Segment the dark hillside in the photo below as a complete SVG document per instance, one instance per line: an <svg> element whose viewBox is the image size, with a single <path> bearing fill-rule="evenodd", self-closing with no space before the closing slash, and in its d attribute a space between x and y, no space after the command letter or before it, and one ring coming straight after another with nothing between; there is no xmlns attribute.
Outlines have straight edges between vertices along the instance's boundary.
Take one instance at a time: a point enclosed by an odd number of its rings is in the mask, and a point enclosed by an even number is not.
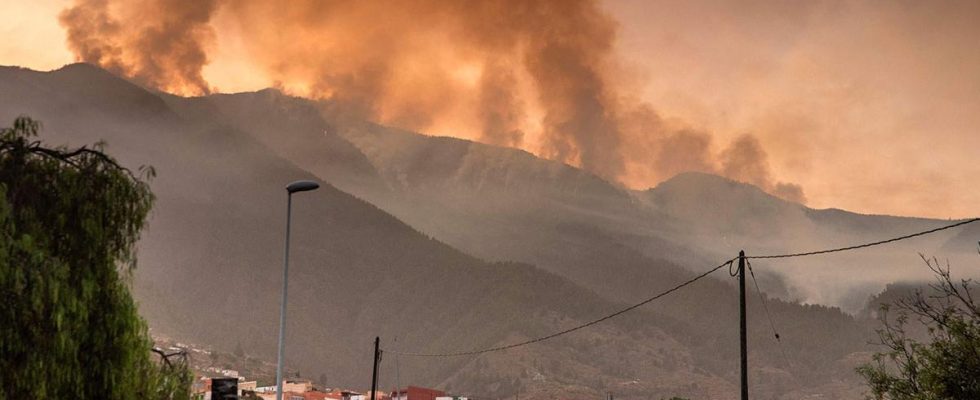
<svg viewBox="0 0 980 400"><path fill-rule="evenodd" d="M305 102L270 92L186 99L151 93L88 65L74 65L48 74L13 68L0 68L0 120L26 113L45 122L44 141L80 145L104 139L125 165L153 164L159 176L151 183L158 200L142 242L135 290L154 329L228 351L240 344L273 360L278 314L286 181L331 176L348 185L378 179L383 185L354 193L375 201L398 218L332 185L295 197L287 353L292 366L308 375L326 374L334 385L366 385L371 338L398 339L398 348L423 351L463 350L521 340L572 326L649 296L692 276L690 271L651 253L698 261L691 269L708 268L720 255L692 250L673 239L662 239L654 221L682 220L637 202L633 195L565 165L541 163L530 155L461 141L405 136L391 148L406 150L389 156L403 160L382 169L377 162L385 153L363 154L315 118ZM489 396L509 396L522 389L551 393L556 390L597 395L610 388L635 397L730 397L735 361L736 291L721 271L716 276L606 324L525 349L491 355L434 360L400 358L402 382L450 386ZM839 364L863 347L870 331L838 309L773 301L770 306L784 336L783 350L773 346L759 302L750 299L754 375L759 392L774 396L843 382L854 387L853 375ZM517 262L488 263L444 244L442 239L482 256L493 255L495 260L539 261L545 271ZM318 132L323 139L305 149L301 140L273 137L295 133L305 138ZM329 157L319 165L315 154L322 149Z"/></svg>
<svg viewBox="0 0 980 400"><path fill-rule="evenodd" d="M156 96L94 68L79 64L53 73L13 71L17 84L4 84L16 98L39 98L38 93L61 93L34 103L3 104L2 117L27 113L46 122L45 140L57 143L89 143L106 139L127 165L151 164L160 175L152 183L158 200L141 245L141 261L136 283L143 310L155 328L223 348L240 343L271 358L275 341L281 263L285 193L282 184L294 179L314 178L230 127L193 125L177 116ZM611 305L555 276L521 265L489 265L421 234L373 206L329 186L296 199L289 339L296 351L291 357L301 369L321 369L341 383L364 385L364 374L347 367L371 349L360 343L371 335L399 336L406 346L456 347L490 345L509 332L526 328L528 324L484 324L485 319L502 320L515 315L513 310L530 305L529 312L545 310L571 316L592 315ZM407 373L405 377L435 385L452 364ZM66 92L56 90L74 79L86 83ZM115 106L124 108L117 117L111 111ZM483 332L475 337L462 332Z"/></svg>

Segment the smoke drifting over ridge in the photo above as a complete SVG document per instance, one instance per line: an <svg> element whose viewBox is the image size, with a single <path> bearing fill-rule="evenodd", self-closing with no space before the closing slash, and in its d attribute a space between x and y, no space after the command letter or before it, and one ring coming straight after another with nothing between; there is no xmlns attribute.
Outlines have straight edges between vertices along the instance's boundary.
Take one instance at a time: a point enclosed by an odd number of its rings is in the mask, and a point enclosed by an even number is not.
<svg viewBox="0 0 980 400"><path fill-rule="evenodd" d="M202 68L208 61L206 50L213 39L214 32L208 24L217 6L217 0L186 1L178 0L157 0L141 2L102 0L76 0L74 6L61 13L60 20L67 31L67 41L70 49L80 61L93 63L112 71L129 77L149 87L181 94L193 93L202 94L210 93L210 89L202 74Z"/></svg>
<svg viewBox="0 0 980 400"><path fill-rule="evenodd" d="M647 186L686 170L713 172L758 185L770 192L795 201L804 200L800 186L773 182L765 154L756 138L744 136L716 155L710 134L664 121L651 106L638 101L615 58L614 47L618 25L592 0L567 0L452 2L425 0L356 2L303 0L283 4L272 0L231 1L155 0L137 5L119 0L78 0L60 16L71 48L79 60L95 63L150 87L181 94L206 94L212 90L202 73L217 36L234 35L243 43L246 57L261 67L270 83L292 94L328 100L344 113L410 129L469 137L489 143L522 148L545 157L565 162L632 186Z"/></svg>

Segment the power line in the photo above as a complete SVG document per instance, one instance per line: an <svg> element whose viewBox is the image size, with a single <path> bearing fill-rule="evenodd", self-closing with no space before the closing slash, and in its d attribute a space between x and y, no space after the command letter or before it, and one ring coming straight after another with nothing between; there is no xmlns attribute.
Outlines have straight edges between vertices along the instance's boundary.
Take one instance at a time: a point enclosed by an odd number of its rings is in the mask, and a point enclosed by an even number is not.
<svg viewBox="0 0 980 400"><path fill-rule="evenodd" d="M747 266L752 280L762 303L769 322L771 329L776 340L780 342L780 336L777 331L773 322L773 320L767 304L767 301L760 288L755 276L750 261L749 263L747 259Z"/></svg>
<svg viewBox="0 0 980 400"><path fill-rule="evenodd" d="M889 243L912 238L964 225L980 220L980 218L974 218L953 224L933 229L880 241L839 248L797 253L772 255L752 256L746 256L745 259L765 259L788 258L807 256L847 251L875 246Z"/></svg>
<svg viewBox="0 0 980 400"><path fill-rule="evenodd" d="M472 355L506 350L547 340L591 326L625 313L656 300L695 282L726 266L732 267L732 263L739 257L735 257L696 276L654 296L610 314L583 324L544 336L516 343L478 350L443 353L404 352L392 350L387 351L393 354L407 356L428 357L448 357ZM933 229L884 240L839 248L821 250L808 252L757 256L745 256L744 259L769 259L799 257L847 251L876 246L925 235L979 221L980 218L975 218ZM769 315L771 325L778 342L779 338ZM768 309L766 305L766 311L768 316Z"/></svg>
<svg viewBox="0 0 980 400"><path fill-rule="evenodd" d="M505 350L523 346L547 340L585 328L602 322L630 311L667 295L693 283L730 264L738 258L732 258L715 267L654 296L610 314L583 324L544 336L516 343L494 347L478 350L443 353L423 353L403 352L388 350L388 352L399 355L423 357L448 357L472 355Z"/></svg>
<svg viewBox="0 0 980 400"><path fill-rule="evenodd" d="M762 303L770 325L772 332L777 343L777 348L787 367L791 367L789 360L782 346L781 338L776 329L772 316L768 307L766 296L762 293L753 271L751 263L746 259L746 264L752 280Z"/></svg>

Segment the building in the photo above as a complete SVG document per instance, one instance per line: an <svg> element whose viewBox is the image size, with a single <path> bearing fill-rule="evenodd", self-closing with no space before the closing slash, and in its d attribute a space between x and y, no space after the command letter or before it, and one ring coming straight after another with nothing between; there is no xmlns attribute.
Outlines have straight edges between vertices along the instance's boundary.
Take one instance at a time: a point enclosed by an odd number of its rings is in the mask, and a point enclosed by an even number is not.
<svg viewBox="0 0 980 400"><path fill-rule="evenodd" d="M310 391L314 390L313 382L309 380L293 379L291 380L284 380L282 389L284 393L293 392L302 394Z"/></svg>
<svg viewBox="0 0 980 400"><path fill-rule="evenodd" d="M386 392L379 391L376 392L374 400L391 400L390 393ZM371 397L372 393L371 390L364 393L361 398L357 398L353 397L349 400L370 400L373 398Z"/></svg>
<svg viewBox="0 0 980 400"><path fill-rule="evenodd" d="M204 399L205 398L210 399L211 386L212 384L211 378L206 377L202 377L192 382L191 393L191 397L194 398Z"/></svg>
<svg viewBox="0 0 980 400"><path fill-rule="evenodd" d="M282 398L284 400L306 400L303 393L292 392L288 391L284 391ZM270 392L257 393L258 396L264 400L276 400L276 393L274 390Z"/></svg>
<svg viewBox="0 0 980 400"><path fill-rule="evenodd" d="M445 392L433 389L411 386L409 386L405 389L396 391L391 394L391 400L436 400L436 398L445 396Z"/></svg>
<svg viewBox="0 0 980 400"><path fill-rule="evenodd" d="M338 398L331 397L331 393L318 391L319 390L315 390L304 393L303 392L304 400L341 400Z"/></svg>
<svg viewBox="0 0 980 400"><path fill-rule="evenodd" d="M342 389L335 389L325 393L327 399L336 400L350 400L350 393L354 393L353 392L341 390Z"/></svg>
<svg viewBox="0 0 980 400"><path fill-rule="evenodd" d="M342 400L340 396L333 397L331 393L323 392L316 388L310 380L298 379L288 379L283 381L283 394L282 398L285 400ZM256 394L265 400L270 400L275 399L277 387L273 386L255 387L256 382L248 382Z"/></svg>
<svg viewBox="0 0 980 400"><path fill-rule="evenodd" d="M344 390L341 390L341 400L365 400L366 398L364 394L356 392Z"/></svg>
<svg viewBox="0 0 980 400"><path fill-rule="evenodd" d="M276 386L261 386L263 387L258 387L254 389L255 392L260 393L275 393L277 388Z"/></svg>
<svg viewBox="0 0 980 400"><path fill-rule="evenodd" d="M240 378L239 385L238 384L239 391L256 391L257 389L257 381L244 381L244 380Z"/></svg>

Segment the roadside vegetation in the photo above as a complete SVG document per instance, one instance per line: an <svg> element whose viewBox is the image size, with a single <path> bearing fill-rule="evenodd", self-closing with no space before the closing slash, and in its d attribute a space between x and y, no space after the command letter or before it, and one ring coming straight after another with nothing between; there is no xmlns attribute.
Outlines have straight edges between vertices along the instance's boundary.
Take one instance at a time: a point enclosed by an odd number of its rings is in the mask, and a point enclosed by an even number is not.
<svg viewBox="0 0 980 400"><path fill-rule="evenodd" d="M135 174L104 153L102 145L73 149L45 147L37 138L40 122L21 116L8 128L0 129L0 303L0 398L19 399L188 399L192 376L180 357L161 358L153 352L145 321L139 315L128 284L136 265L135 246L154 200L146 181L153 176L153 168L143 168Z"/></svg>
<svg viewBox="0 0 980 400"><path fill-rule="evenodd" d="M878 332L880 343L886 349L874 355L873 361L858 368L858 372L867 382L870 388L870 398L878 400L961 399L980 399L980 307L975 298L977 291L975 283L969 279L953 279L948 263L944 266L937 258L922 258L935 275L936 281L924 289L913 290L911 294L889 304L882 305L879 316L882 325Z"/></svg>

